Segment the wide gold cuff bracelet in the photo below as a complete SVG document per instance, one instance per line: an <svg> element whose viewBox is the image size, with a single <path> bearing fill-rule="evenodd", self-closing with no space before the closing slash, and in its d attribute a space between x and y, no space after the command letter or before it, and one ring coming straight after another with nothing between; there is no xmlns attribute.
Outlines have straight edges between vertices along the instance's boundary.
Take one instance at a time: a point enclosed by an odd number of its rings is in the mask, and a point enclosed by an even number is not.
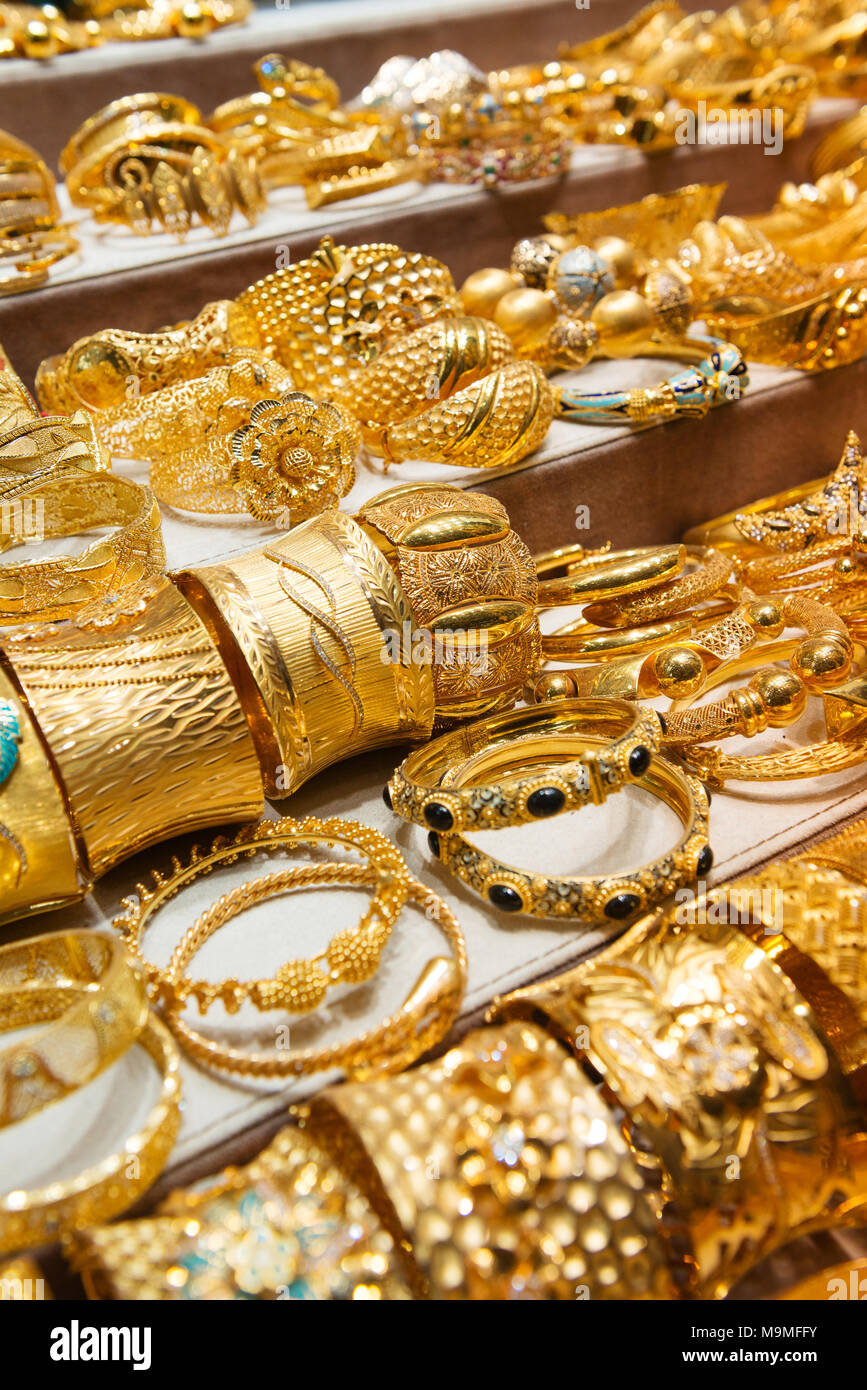
<svg viewBox="0 0 867 1390"><path fill-rule="evenodd" d="M37 724L63 786L78 844L91 874L100 874L124 856L168 836L196 828L259 817L264 806L258 762L236 690L206 627L168 579L155 576L79 611L69 625L36 625L7 640L4 654L21 696ZM27 808L19 807L19 790L10 824L16 826ZM15 792L17 769L9 783Z"/></svg>

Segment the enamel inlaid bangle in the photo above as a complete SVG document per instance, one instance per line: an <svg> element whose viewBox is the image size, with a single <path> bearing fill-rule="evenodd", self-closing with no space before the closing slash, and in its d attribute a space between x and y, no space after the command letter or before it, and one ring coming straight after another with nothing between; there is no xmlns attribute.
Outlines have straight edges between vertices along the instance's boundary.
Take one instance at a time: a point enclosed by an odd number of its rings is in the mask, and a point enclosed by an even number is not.
<svg viewBox="0 0 867 1390"><path fill-rule="evenodd" d="M60 1236L112 1218L129 1208L162 1171L176 1138L180 1122L180 1059L177 1047L166 1027L152 1014L136 1042L146 1050L163 1076L160 1094L142 1129L126 1140L120 1150L70 1180L62 1180L40 1189L15 1189L0 1197L0 1254L54 1241Z"/></svg>
<svg viewBox="0 0 867 1390"><path fill-rule="evenodd" d="M523 912L539 918L568 917L610 926L630 919L695 878L706 876L714 861L708 841L708 797L700 781L654 755L646 772L636 783L660 799L679 815L685 831L675 848L652 863L627 873L593 877L558 877L524 871L500 861L469 843L462 834L430 832L430 849L446 868L495 907L507 912ZM567 757L578 750L566 745ZM557 764L549 756L549 765L553 772Z"/></svg>
<svg viewBox="0 0 867 1390"><path fill-rule="evenodd" d="M738 399L749 383L746 361L737 347L720 339L696 337L677 344L666 345L665 351L671 356L698 356L697 366L670 375L658 386L627 391L592 393L576 391L568 387L555 389L555 416L578 423L625 423L639 424L678 417L696 417L705 415L713 406Z"/></svg>
<svg viewBox="0 0 867 1390"><path fill-rule="evenodd" d="M396 770L384 792L386 803L402 818L436 832L499 828L530 822L590 804L599 804L627 783L642 778L661 743L662 729L657 714L619 700L569 700L495 715L446 734L412 752ZM595 737L600 742L573 760L558 760L575 735Z"/></svg>
<svg viewBox="0 0 867 1390"><path fill-rule="evenodd" d="M37 1033L0 1051L0 1129L21 1121L90 1082L131 1046L146 1024L148 1009L144 980L119 941L103 932L50 933L0 948L0 1032L44 1023Z"/></svg>

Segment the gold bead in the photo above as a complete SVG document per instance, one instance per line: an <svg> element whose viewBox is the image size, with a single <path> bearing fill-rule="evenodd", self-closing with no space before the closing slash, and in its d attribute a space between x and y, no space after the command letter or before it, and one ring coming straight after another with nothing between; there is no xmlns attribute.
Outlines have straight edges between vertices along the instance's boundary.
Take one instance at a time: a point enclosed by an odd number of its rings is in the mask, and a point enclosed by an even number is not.
<svg viewBox="0 0 867 1390"><path fill-rule="evenodd" d="M806 709L807 693L802 682L794 672L780 668L768 667L757 672L748 683L749 689L758 695L771 727L776 728L783 727L797 720Z"/></svg>
<svg viewBox="0 0 867 1390"><path fill-rule="evenodd" d="M521 288L522 283L520 277L507 270L490 267L474 272L465 280L459 292L465 311L468 315L491 319L498 303L506 293Z"/></svg>
<svg viewBox="0 0 867 1390"><path fill-rule="evenodd" d="M643 296L632 290L617 290L604 296L593 309L591 319L599 334L599 350L603 355L615 357L627 357L637 355L646 344L655 323L655 315L651 306Z"/></svg>
<svg viewBox="0 0 867 1390"><path fill-rule="evenodd" d="M849 555L844 555L836 562L835 571L840 578L848 580L856 574L858 568L853 558Z"/></svg>
<svg viewBox="0 0 867 1390"><path fill-rule="evenodd" d="M699 653L685 646L673 646L664 649L657 654L654 663L654 671L660 693L672 699L687 698L701 691L705 678L705 670L703 661Z"/></svg>
<svg viewBox="0 0 867 1390"><path fill-rule="evenodd" d="M181 37L190 38L200 38L209 32L213 26L211 14L207 6L199 3L198 0L187 0L179 12L176 24L177 32Z"/></svg>
<svg viewBox="0 0 867 1390"><path fill-rule="evenodd" d="M749 605L746 611L746 618L751 627L761 636L771 639L778 637L785 628L785 619L780 605L770 598L755 601Z"/></svg>
<svg viewBox="0 0 867 1390"><path fill-rule="evenodd" d="M802 642L791 659L792 669L808 687L825 689L839 684L847 679L851 664L851 652L843 641L835 635L811 637Z"/></svg>
<svg viewBox="0 0 867 1390"><path fill-rule="evenodd" d="M593 242L593 248L610 266L618 285L631 285L639 273L637 268L638 262L636 247L624 239L616 236L604 236Z"/></svg>
<svg viewBox="0 0 867 1390"><path fill-rule="evenodd" d="M553 700L573 697L575 690L574 682L568 672L552 672L544 675L536 682L533 691L533 697L536 703L543 703Z"/></svg>
<svg viewBox="0 0 867 1390"><path fill-rule="evenodd" d="M557 319L558 313L556 302L543 291L528 288L512 289L499 300L494 313L494 321L512 340L516 353L521 356L529 356L544 345L550 331Z"/></svg>
<svg viewBox="0 0 867 1390"><path fill-rule="evenodd" d="M54 56L59 50L59 43L50 25L40 20L33 20L28 23L21 38L21 46L26 56L32 58L48 58Z"/></svg>

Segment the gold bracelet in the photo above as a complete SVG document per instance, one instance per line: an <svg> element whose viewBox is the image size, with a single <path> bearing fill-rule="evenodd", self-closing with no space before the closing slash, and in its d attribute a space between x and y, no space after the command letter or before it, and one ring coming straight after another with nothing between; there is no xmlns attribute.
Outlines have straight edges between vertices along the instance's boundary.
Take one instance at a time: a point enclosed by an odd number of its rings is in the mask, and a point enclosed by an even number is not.
<svg viewBox="0 0 867 1390"><path fill-rule="evenodd" d="M542 918L575 917L609 927L633 917L637 912L657 902L693 878L706 876L714 860L708 840L708 797L700 782L656 755L636 784L669 805L680 817L685 831L676 847L653 863L628 873L596 877L559 877L527 872L497 860L492 854L479 850L460 833L431 831L428 838L431 850L447 869L494 906L506 912L522 912ZM561 759L572 763L588 744L591 753L598 751L601 742L585 735L562 734L559 738ZM558 763L550 753L544 757L555 781Z"/></svg>
<svg viewBox="0 0 867 1390"><path fill-rule="evenodd" d="M149 489L117 475L93 472L74 476L52 474L4 491L0 552L28 541L34 528L39 539L73 535L95 526L113 525L120 528L104 540L95 541L74 557L56 556L31 562L4 563L0 577L0 622L9 624L70 618L94 601L162 571L166 561L159 509Z"/></svg>
<svg viewBox="0 0 867 1390"><path fill-rule="evenodd" d="M148 1052L163 1076L159 1100L148 1116L143 1129L127 1139L122 1149L70 1180L64 1180L38 1190L17 1189L0 1196L0 1253L13 1251L54 1241L60 1236L115 1217L132 1205L162 1171L175 1141L180 1122L180 1060L177 1046L165 1026L152 1013L137 1041Z"/></svg>
<svg viewBox="0 0 867 1390"><path fill-rule="evenodd" d="M242 22L252 11L250 0L193 0L180 9L170 0L144 0L136 6L107 12L100 0L85 0L77 7L85 17L70 19L52 9L20 2L0 4L0 18L6 31L0 37L0 58L19 57L45 60L67 52L86 50L103 41L134 41L178 36L189 39L202 39L215 28Z"/></svg>
<svg viewBox="0 0 867 1390"><path fill-rule="evenodd" d="M218 836L209 846L197 844L184 862L175 856L170 874L154 873L152 887L139 883L134 897L123 899L124 913L114 919L145 975L152 1000L174 1016L193 998L201 1015L219 1001L229 1013L236 1013L246 1000L262 1011L280 1008L296 1013L308 1012L323 1002L327 989L343 981L361 982L376 972L382 950L407 898L409 874L401 854L383 834L354 821L334 817L324 821L310 816L301 821L289 817L244 828L233 837ZM222 896L184 934L165 969L156 968L143 956L143 937L162 904L217 866L279 850L287 851L308 844L345 847L360 853L367 861L361 881L373 889L372 901L357 927L340 932L325 950L309 961L291 960L281 967L275 979L242 982L233 979L220 984L186 978L184 972L191 959L209 937L235 915L262 900L288 890L343 879L345 863L299 866L246 883Z"/></svg>
<svg viewBox="0 0 867 1390"><path fill-rule="evenodd" d="M510 1023L475 1030L444 1056L402 1075L330 1088L295 1112L302 1127L369 1196L391 1237L410 1251L423 1283L418 1296L437 1299L611 1299L672 1298L675 1294L665 1236L654 1217L653 1197L619 1130L615 1113L555 1040L535 1025Z"/></svg>
<svg viewBox="0 0 867 1390"><path fill-rule="evenodd" d="M0 1129L22 1120L75 1091L100 1074L132 1045L147 1022L148 1006L144 980L117 940L101 932L55 933L0 947L0 1029L6 1031L48 1021L36 1035L0 1051Z"/></svg>
<svg viewBox="0 0 867 1390"><path fill-rule="evenodd" d="M258 521L277 521L284 530L336 506L355 483L355 460L360 447L360 433L353 419L331 402L317 402L303 394L289 390L275 399L259 396L229 437L212 433L200 443L185 435L178 450L153 462L149 479L160 501L181 509L212 513L245 510Z"/></svg>
<svg viewBox="0 0 867 1390"><path fill-rule="evenodd" d="M680 1235L691 1250L695 1293L702 1298L723 1298L739 1277L766 1254L803 1233L863 1218L864 1188L863 1122L834 1054L811 1007L771 957L729 921L678 925L674 911L638 923L601 955L558 978L520 990L493 1005L492 1014L501 1018L546 1016L552 1028L602 1079L605 1095L625 1112L624 1130L634 1154L659 1171L664 1218L673 1237ZM749 1231L749 1238L732 1241L732 1230Z"/></svg>
<svg viewBox="0 0 867 1390"><path fill-rule="evenodd" d="M309 1299L346 1301L356 1299L405 1300L412 1297L413 1271L410 1257L383 1227L366 1196L344 1174L330 1154L315 1144L305 1131L287 1125L258 1157L244 1169L230 1168L208 1182L205 1191L183 1190L172 1193L152 1217L70 1232L64 1243L64 1254L80 1273L91 1297L140 1300ZM321 1235L329 1231L327 1249L321 1246Z"/></svg>
<svg viewBox="0 0 867 1390"><path fill-rule="evenodd" d="M78 249L78 243L70 228L62 222L53 177L34 149L0 130L0 297L43 285L48 281L50 268Z"/></svg>
<svg viewBox="0 0 867 1390"><path fill-rule="evenodd" d="M402 819L442 833L518 825L591 804L597 804L646 772L663 739L659 716L623 701L572 700L495 715L445 734L411 753L398 767L384 790L385 803ZM576 734L607 740L572 762L557 760L565 740ZM517 770L543 762L552 757L557 765L536 773Z"/></svg>
<svg viewBox="0 0 867 1390"><path fill-rule="evenodd" d="M16 693L34 719L61 782L78 846L89 875L102 873L125 856L175 833L261 817L264 805L261 773L238 692L206 627L167 577L157 576L79 610L69 624L34 626L6 639L4 660L17 685ZM26 811L10 795L9 826L15 828ZM18 769L9 781L14 793Z"/></svg>
<svg viewBox="0 0 867 1390"><path fill-rule="evenodd" d="M247 857L276 842L293 846L306 841L343 844L369 855L374 868L343 863L310 866L272 875L223 896L183 937L165 973L144 964L157 1000L166 1008L167 1023L189 1053L201 1063L222 1071L253 1076L296 1076L339 1067L357 1075L402 1069L444 1036L456 1016L465 987L466 952L458 921L444 902L409 875L398 851L381 835L367 827L338 819L294 821L287 819L238 834L232 841L216 840L210 850L192 852L190 862L171 877L155 876L153 890L138 884L138 901L125 899L126 914L115 920L137 952L150 918L165 899L216 864ZM237 1048L201 1034L181 1017L184 1003L195 997L202 1012L219 1000L231 1014L248 997L257 1008L307 1012L320 1004L330 983L365 980L375 973L382 948L403 905L408 902L432 915L451 945L452 958L435 957L425 968L397 1012L355 1039L318 1050L255 1052ZM182 973L202 942L240 909L292 888L325 883L376 887L378 892L358 928L338 934L324 953L312 961L289 961L272 981L210 983L186 980ZM327 962L328 973L319 969L319 960Z"/></svg>
<svg viewBox="0 0 867 1390"><path fill-rule="evenodd" d="M198 221L218 236L226 235L234 212L239 211L253 226L266 205L254 157L239 146L225 143L203 123L199 109L181 98L153 93L142 93L114 101L86 121L69 142L59 158L72 204L91 210L96 221L127 224L136 235L149 235L155 227L183 239Z"/></svg>

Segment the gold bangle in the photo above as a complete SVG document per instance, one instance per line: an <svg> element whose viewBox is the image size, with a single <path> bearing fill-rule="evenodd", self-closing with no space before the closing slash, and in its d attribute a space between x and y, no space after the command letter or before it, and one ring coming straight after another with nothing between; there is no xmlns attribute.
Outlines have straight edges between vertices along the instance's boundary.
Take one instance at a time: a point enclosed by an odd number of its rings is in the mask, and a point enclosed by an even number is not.
<svg viewBox="0 0 867 1390"><path fill-rule="evenodd" d="M445 1056L400 1076L330 1088L296 1113L303 1130L330 1153L368 1196L396 1243L408 1248L423 1280L419 1296L436 1299L669 1298L676 1296L663 1232L655 1220L650 1191L619 1130L616 1116L557 1042L534 1025L509 1023L475 1030Z"/></svg>
<svg viewBox="0 0 867 1390"><path fill-rule="evenodd" d="M219 1001L233 1014L248 1000L259 1010L284 1009L291 1013L309 1012L323 1001L328 988L342 981L362 982L376 972L381 952L407 898L409 874L401 854L384 835L355 821L333 817L324 821L310 816L301 821L289 817L244 828L232 838L218 837L208 846L197 844L184 861L174 857L171 874L154 873L152 887L139 883L134 897L123 899L124 913L113 919L145 974L152 999L172 1016L194 999L201 1015ZM143 954L143 937L156 913L167 900L217 866L279 850L290 850L306 844L340 846L359 852L367 861L361 881L373 889L371 902L357 927L340 932L325 950L309 961L290 960L280 968L275 979L216 983L186 978L184 972L193 956L210 936L235 915L260 901L293 888L342 880L347 866L342 863L299 866L246 883L222 896L201 914L179 942L165 970L152 965Z"/></svg>
<svg viewBox="0 0 867 1390"><path fill-rule="evenodd" d="M169 835L209 825L260 818L264 807L261 774L238 693L206 628L168 578L160 575L79 610L70 624L33 627L6 640L5 655L22 699L31 713L59 775L82 856L92 874L100 874L122 858ZM14 830L27 808L12 805L10 827Z"/></svg>
<svg viewBox="0 0 867 1390"><path fill-rule="evenodd" d="M166 563L159 509L149 489L112 473L82 473L76 477L52 474L4 491L0 552L27 541L34 515L39 539L73 535L94 526L114 525L120 528L104 539L93 542L75 557L56 556L37 561L5 563L0 576L0 621L9 624L70 618L91 603L161 571Z"/></svg>
<svg viewBox="0 0 867 1390"><path fill-rule="evenodd" d="M87 879L80 867L64 795L35 723L8 674L8 660L0 649L0 718L3 724L2 753L3 775L0 779L0 925L27 912L37 912L78 901L86 891Z"/></svg>
<svg viewBox="0 0 867 1390"><path fill-rule="evenodd" d="M405 1300L413 1296L411 1259L386 1231L363 1193L346 1177L331 1156L295 1125L285 1127L252 1164L242 1169L230 1168L208 1183L205 1191L174 1191L152 1217L70 1232L64 1243L64 1253L82 1277L90 1297L145 1300L286 1299L350 1300L359 1299ZM327 1250L319 1243L324 1230L329 1232Z"/></svg>
<svg viewBox="0 0 867 1390"><path fill-rule="evenodd" d="M851 518L861 516L861 499L867 488L867 473L857 434L850 429L839 464L826 478L811 481L754 502L691 529L684 538L687 543L711 546L745 559L769 551L789 553L809 552L814 546L834 537L833 523L839 527L836 534L842 537L851 535Z"/></svg>
<svg viewBox="0 0 867 1390"><path fill-rule="evenodd" d="M404 902L430 913L450 943L453 957L435 957L423 970L398 1011L358 1037L321 1049L250 1051L204 1035L182 1017L181 1008L188 997L196 997L201 1005L220 999L232 1013L246 994L259 1000L257 1007L303 1013L319 1005L331 980L312 962L289 962L273 980L244 985L234 979L220 986L182 980L181 973L199 944L199 931L215 930L238 908L293 887L332 882L353 886L370 886L372 873L364 865L318 865L268 877L259 886L246 884L195 925L176 951L168 971L158 979L151 971L159 1000L167 1005L166 1020L186 1051L200 1063L228 1073L260 1077L297 1076L338 1068L358 1077L405 1068L445 1035L457 1015L466 982L466 950L458 922L446 904L405 870L385 887L389 914L396 916ZM384 936L374 928L373 933L343 932L335 938L325 955L340 979L356 981L374 973ZM137 940L162 896L160 883L151 891L140 885L143 906L127 905L127 916L118 919L118 925ZM328 822L313 822L330 841L341 839L340 825L353 827L349 845L376 833L335 819ZM247 850L247 841L223 842L206 855L212 863L241 857ZM296 822L290 842L319 837L319 830L305 831L307 822ZM195 862L183 872L184 882L195 876ZM362 920L362 927L373 918L373 907Z"/></svg>
<svg viewBox="0 0 867 1390"><path fill-rule="evenodd" d="M598 957L552 981L525 988L495 1003L491 1012L501 1018L545 1015L553 1029L602 1077L606 1095L625 1111L630 1146L641 1155L656 1155L664 1201L675 1204L667 1214L671 1235L682 1234L692 1247L697 1295L719 1299L760 1258L802 1233L857 1219L864 1200L864 1159L857 1136L864 1127L850 1091L811 1007L780 968L733 924L676 925L670 912L637 924ZM749 1239L731 1241L732 1225L750 1232Z"/></svg>
<svg viewBox="0 0 867 1390"><path fill-rule="evenodd" d="M127 224L136 235L149 235L155 226L182 239L199 220L218 236L226 235L234 211L240 211L254 225L265 205L254 156L235 145L227 145L203 123L198 109L180 98L154 93L142 93L113 102L89 118L69 142L59 158L70 197L74 205L89 209L97 221Z"/></svg>
<svg viewBox="0 0 867 1390"><path fill-rule="evenodd" d="M602 801L645 773L663 738L659 716L623 701L570 700L491 716L443 735L408 755L396 770L385 789L387 805L402 819L441 833L519 825ZM586 734L599 742L573 762L558 759L571 735ZM535 773L526 769L553 759L555 764Z"/></svg>
<svg viewBox="0 0 867 1390"><path fill-rule="evenodd" d="M807 371L830 369L858 360L867 349L867 287L851 285L842 289L830 288L806 301L745 322L732 315L704 311L704 320L710 332L726 336L747 359Z"/></svg>
<svg viewBox="0 0 867 1390"><path fill-rule="evenodd" d="M43 410L71 413L83 407L92 412L116 406L122 412L128 410L132 392L141 397L185 381L199 378L211 368L228 365L244 352L258 353L262 346L255 322L232 300L208 303L192 321L151 334L109 329L77 341L64 354L43 360L36 374L36 393Z"/></svg>
<svg viewBox="0 0 867 1390"><path fill-rule="evenodd" d="M256 325L262 347L291 369L298 388L316 397L328 397L344 381L362 344L365 350L378 349L400 333L448 313L460 311L452 275L441 262L388 243L336 246L330 237L324 237L313 256L273 273L247 289L237 300L238 307Z"/></svg>
<svg viewBox="0 0 867 1390"><path fill-rule="evenodd" d="M146 1050L163 1075L160 1097L140 1131L127 1139L122 1149L71 1179L36 1190L17 1189L0 1196L0 1252L13 1251L54 1241L60 1236L112 1218L131 1206L161 1172L175 1141L180 1122L180 1059L176 1044L165 1027L152 1013L137 1041Z"/></svg>
<svg viewBox="0 0 867 1390"><path fill-rule="evenodd" d="M100 1074L132 1045L147 1022L148 1006L144 980L119 942L103 932L52 933L0 947L0 1028L5 1031L49 1021L36 1035L0 1051L0 1128L16 1123L72 1093Z"/></svg>
<svg viewBox="0 0 867 1390"><path fill-rule="evenodd" d="M70 228L63 223L57 201L54 178L34 149L0 130L0 297L47 283L50 268L78 249L78 243Z"/></svg>
<svg viewBox="0 0 867 1390"><path fill-rule="evenodd" d="M201 376L181 379L155 389L140 388L138 377L131 378L137 389L104 407L85 405L109 454L153 463L179 455L196 441L213 436L222 441L244 422L245 412L265 395L291 390L293 384L289 372L254 349L229 349L229 361L204 371Z"/></svg>
<svg viewBox="0 0 867 1390"><path fill-rule="evenodd" d="M170 0L144 0L137 6L116 11L97 0L84 0L79 7L86 18L73 19L39 6L24 3L4 4L0 8L9 32L0 37L0 58L23 57L35 60L49 59L63 53L91 49L95 43L166 38L176 35L188 39L201 39L215 28L242 22L252 11L250 0L208 0L207 5L196 2L179 10Z"/></svg>
<svg viewBox="0 0 867 1390"><path fill-rule="evenodd" d="M612 928L657 902L692 879L707 875L714 861L708 840L708 796L698 780L655 755L646 771L635 782L671 807L679 817L685 830L675 848L651 864L627 873L596 877L559 877L527 872L497 860L493 855L478 849L457 832L429 832L430 849L445 867L497 909L545 918L575 917ZM572 762L587 744L593 753L601 742L585 735L562 735L561 759ZM557 760L546 753L546 761L556 782Z"/></svg>
<svg viewBox="0 0 867 1390"><path fill-rule="evenodd" d="M245 510L259 521L277 521L284 530L336 506L355 483L355 461L361 442L356 422L331 402L316 402L304 394L288 390L275 399L258 396L230 436L212 435L201 442L193 442L187 434L178 450L153 462L149 479L158 498L166 504L186 510L216 512Z"/></svg>
<svg viewBox="0 0 867 1390"><path fill-rule="evenodd" d="M680 574L686 562L687 552L683 544L667 546L631 548L613 551L606 547L589 552L579 545L563 547L534 557L536 569L540 582L538 602L540 607L559 607L574 603L584 603L639 592L649 585L658 585Z"/></svg>
<svg viewBox="0 0 867 1390"><path fill-rule="evenodd" d="M402 634L413 627L412 611L393 570L369 536L346 514L333 511L312 519L266 547L222 564L198 567L178 575L178 584L214 634L230 670L240 673L245 708L257 747L269 796L285 797L333 759L404 737L428 736L434 719L434 693L430 665L413 661L411 651L403 652ZM387 634L397 634L401 649L390 659L383 659Z"/></svg>

